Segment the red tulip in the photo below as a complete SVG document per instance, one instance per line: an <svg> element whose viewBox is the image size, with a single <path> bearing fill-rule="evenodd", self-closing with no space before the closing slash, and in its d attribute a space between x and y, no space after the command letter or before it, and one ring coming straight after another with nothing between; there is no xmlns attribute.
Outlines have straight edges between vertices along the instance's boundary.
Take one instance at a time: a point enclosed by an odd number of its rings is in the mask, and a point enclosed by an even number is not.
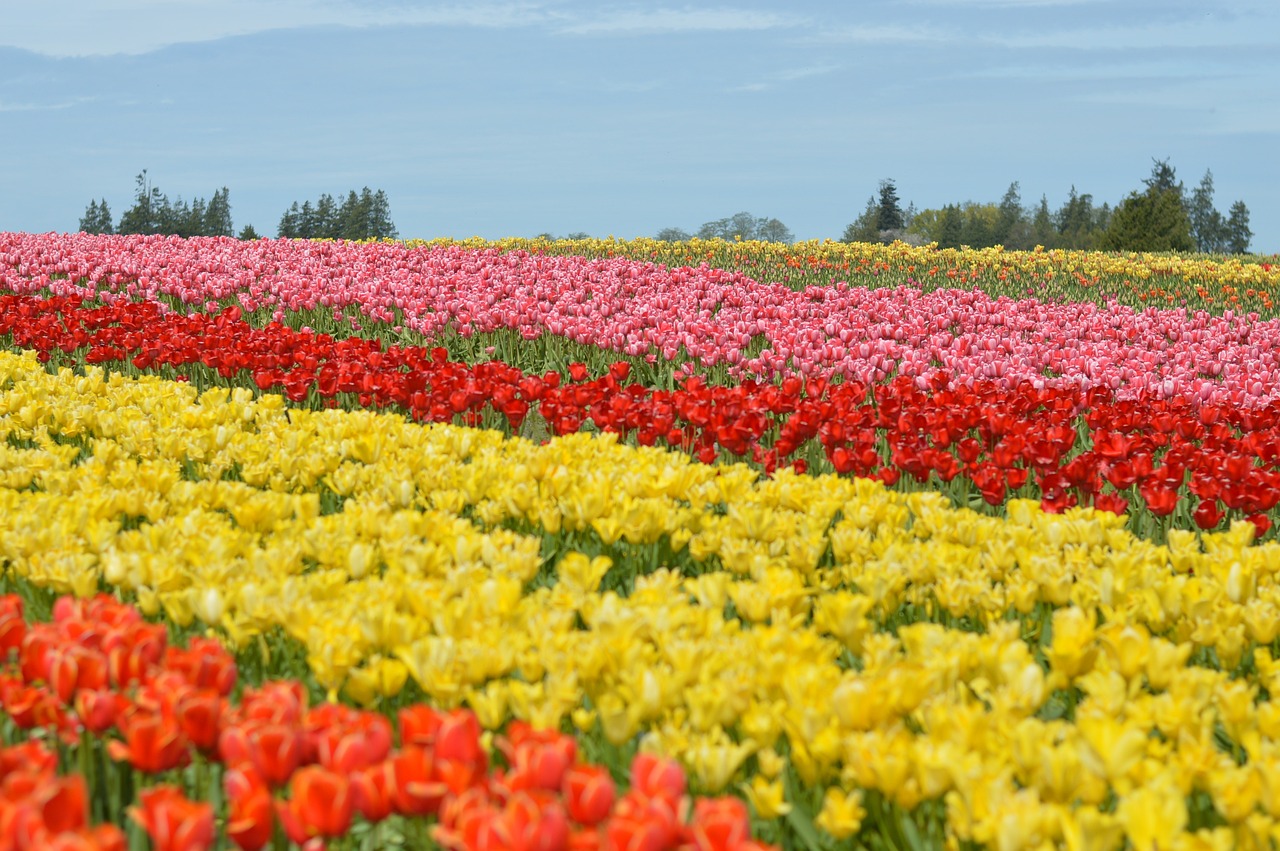
<svg viewBox="0 0 1280 851"><path fill-rule="evenodd" d="M308 766L298 770L291 779L289 802L276 804L280 817L290 838L299 845L315 837L340 837L347 833L351 824L354 807L351 785L346 776L319 766Z"/></svg>
<svg viewBox="0 0 1280 851"><path fill-rule="evenodd" d="M224 786L228 800L227 835L242 851L258 851L271 841L275 827L275 813L271 791L264 781L249 767L229 769L224 777Z"/></svg>
<svg viewBox="0 0 1280 851"><path fill-rule="evenodd" d="M131 818L144 827L151 839L156 851L204 851L212 846L214 838L214 818L212 806L207 803L192 803L176 787L160 786L142 790L139 795L141 806L130 807L128 811Z"/></svg>
<svg viewBox="0 0 1280 851"><path fill-rule="evenodd" d="M563 783L563 793L569 815L574 821L582 825L593 826L603 822L611 813L616 797L616 788L607 768L597 765L573 765L566 774Z"/></svg>
<svg viewBox="0 0 1280 851"><path fill-rule="evenodd" d="M190 758L188 744L175 719L155 713L136 710L121 720L125 742L111 741L107 743L108 752L112 758L118 761L127 761L136 769L145 773L158 774L187 764Z"/></svg>

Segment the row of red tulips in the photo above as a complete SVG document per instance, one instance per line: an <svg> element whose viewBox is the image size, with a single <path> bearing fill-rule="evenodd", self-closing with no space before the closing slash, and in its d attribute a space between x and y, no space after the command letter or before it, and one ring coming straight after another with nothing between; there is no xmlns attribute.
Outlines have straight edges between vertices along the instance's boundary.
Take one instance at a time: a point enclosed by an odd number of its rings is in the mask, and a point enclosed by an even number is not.
<svg viewBox="0 0 1280 851"><path fill-rule="evenodd" d="M43 354L80 352L87 363L126 362L139 369L202 364L229 380L247 373L261 390L278 390L297 402L313 397L333 403L338 393L356 394L361 405L396 406L423 421L495 421L516 432L535 409L552 434L573 433L587 424L649 444L663 443L689 451L708 463L721 454L754 460L769 472L782 463L806 468L805 446L816 441L825 460L836 472L877 477L891 485L905 475L919 483L964 481L989 505L998 506L1029 483L1051 511L1082 503L1119 513L1142 507L1162 519L1191 497L1190 521L1206 530L1245 516L1266 533L1269 513L1280 500L1280 405L1252 407L1177 399L1122 400L1100 387L1087 391L980 382L957 386L939 371L922 388L919 381L901 376L873 386L792 377L773 385L747 381L731 387L711 386L692 375L676 390L656 390L628 382L629 364L620 361L596 378L580 363L561 373L530 375L497 360L470 365L449 361L443 348L391 346L360 338L339 340L274 324L257 330L233 307L214 315L169 313L152 301L88 307L79 297L0 296L0 334Z"/></svg>
<svg viewBox="0 0 1280 851"><path fill-rule="evenodd" d="M88 600L58 599L50 623L27 624L20 597L0 596L0 653L13 661L0 676L0 699L11 722L24 736L44 730L74 753L69 762L82 771L61 779L53 772L57 757L36 739L0 752L0 848L124 849L124 834L112 826L90 829L88 794L108 822L124 808L162 851L201 851L217 840L214 803L190 799L178 783L204 771L217 771L225 804L224 834L236 847L252 851L283 837L310 850L350 833L358 819L376 826L397 815L407 835L418 822L423 834L445 848L550 851L594 849L756 851L767 847L751 840L748 810L740 798L690 798L678 763L639 753L630 764L630 788L620 796L607 767L580 761L573 737L514 721L495 741L501 765L492 764L477 719L468 709L442 713L422 703L399 710L395 728L385 715L328 702L312 706L298 681L270 681L231 700L238 673L232 656L214 639L193 639L185 649L168 644L165 626L146 622L135 609L105 595ZM126 797L136 776L143 783L167 781L139 793L137 806ZM105 741L106 762L94 757ZM122 779L115 770L135 772Z"/></svg>

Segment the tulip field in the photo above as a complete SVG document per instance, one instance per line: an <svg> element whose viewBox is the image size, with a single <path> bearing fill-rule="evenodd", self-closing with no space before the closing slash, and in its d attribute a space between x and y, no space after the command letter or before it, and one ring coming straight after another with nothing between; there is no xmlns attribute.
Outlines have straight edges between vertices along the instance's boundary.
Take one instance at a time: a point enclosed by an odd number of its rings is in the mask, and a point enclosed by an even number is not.
<svg viewBox="0 0 1280 851"><path fill-rule="evenodd" d="M0 849L469 849L537 851L1276 848L1280 839L1280 586L1280 258L950 250L861 244L506 240L365 243L0 233Z"/></svg>

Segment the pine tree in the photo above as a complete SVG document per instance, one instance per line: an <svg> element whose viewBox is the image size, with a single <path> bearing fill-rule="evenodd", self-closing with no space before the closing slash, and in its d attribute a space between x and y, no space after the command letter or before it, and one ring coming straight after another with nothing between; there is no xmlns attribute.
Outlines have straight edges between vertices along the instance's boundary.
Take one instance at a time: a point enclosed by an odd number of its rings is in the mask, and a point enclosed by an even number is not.
<svg viewBox="0 0 1280 851"><path fill-rule="evenodd" d="M214 193L203 213L201 227L201 234L207 236L218 236L233 237L234 233L229 200L229 189L225 186Z"/></svg>
<svg viewBox="0 0 1280 851"><path fill-rule="evenodd" d="M878 231L900 231L904 229L905 223L894 181L890 178L880 181L877 221Z"/></svg>
<svg viewBox="0 0 1280 851"><path fill-rule="evenodd" d="M879 242L879 209L875 196L869 196L864 210L856 220L847 226L841 238L842 242L851 243L857 242L870 243Z"/></svg>
<svg viewBox="0 0 1280 851"><path fill-rule="evenodd" d="M282 216L277 227L277 237L282 238L288 238L292 239L301 238L301 210L299 205L295 200Z"/></svg>
<svg viewBox="0 0 1280 851"><path fill-rule="evenodd" d="M999 215L992 235L993 243L1013 248L1011 244L1018 236L1016 230L1023 217L1019 191L1019 183L1015 180L1009 186L999 205Z"/></svg>
<svg viewBox="0 0 1280 851"><path fill-rule="evenodd" d="M398 238L398 231L391 217L389 201L384 190L380 189L373 194L371 206L369 212L369 237L392 239Z"/></svg>
<svg viewBox="0 0 1280 851"><path fill-rule="evenodd" d="M1230 208L1225 227L1226 235L1225 243L1227 251L1237 254L1242 254L1247 252L1253 233L1249 227L1249 212L1243 201L1236 201Z"/></svg>
<svg viewBox="0 0 1280 851"><path fill-rule="evenodd" d="M136 190L134 206L125 211L121 216L117 231L121 234L151 234L161 232L161 214L167 212L169 205L168 200L162 196L158 188L150 185L145 168L136 178Z"/></svg>
<svg viewBox="0 0 1280 851"><path fill-rule="evenodd" d="M103 199L99 201L91 201L79 223L79 231L90 234L110 234L114 232L110 210L106 201Z"/></svg>
<svg viewBox="0 0 1280 851"><path fill-rule="evenodd" d="M1212 172L1207 169L1201 181L1192 192L1188 207L1191 232L1198 251L1210 253L1220 252L1223 248L1226 238L1226 224L1221 215L1215 208L1213 202L1214 188Z"/></svg>
<svg viewBox="0 0 1280 851"><path fill-rule="evenodd" d="M939 231L938 246L942 248L957 248L961 247L965 222L963 213L958 205L950 204L944 207Z"/></svg>
<svg viewBox="0 0 1280 851"><path fill-rule="evenodd" d="M1107 230L1102 234L1099 247L1106 250L1161 252L1168 251L1192 251L1195 247L1190 231L1190 223L1178 192L1173 189L1158 189L1150 184L1146 192L1133 192L1115 209Z"/></svg>
<svg viewBox="0 0 1280 851"><path fill-rule="evenodd" d="M1057 233L1054 227L1046 196L1043 195L1032 222L1032 233L1037 244L1050 249L1057 244Z"/></svg>

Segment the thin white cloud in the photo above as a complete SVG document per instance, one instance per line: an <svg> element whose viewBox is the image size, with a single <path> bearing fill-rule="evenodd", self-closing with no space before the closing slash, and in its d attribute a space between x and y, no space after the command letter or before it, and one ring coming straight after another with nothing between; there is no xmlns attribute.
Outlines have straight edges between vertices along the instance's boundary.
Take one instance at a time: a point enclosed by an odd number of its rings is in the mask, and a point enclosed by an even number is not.
<svg viewBox="0 0 1280 851"><path fill-rule="evenodd" d="M832 73L840 69L841 65L827 64L785 69L775 74L768 81L759 81L732 87L727 91L738 92L756 92L765 91L777 88L781 85Z"/></svg>
<svg viewBox="0 0 1280 851"><path fill-rule="evenodd" d="M961 34L940 30L931 26L902 24L904 25L859 25L833 29L812 35L811 40L818 42L847 44L922 43L942 43L965 37Z"/></svg>
<svg viewBox="0 0 1280 851"><path fill-rule="evenodd" d="M210 41L268 31L320 26L372 27L426 25L482 27L521 27L554 21L541 3L521 2L401 4L372 6L353 0L106 0L97 3L84 0L42 0L18 4L5 12L5 25L0 30L0 46L15 47L55 57L134 54L143 54L175 44Z"/></svg>
<svg viewBox="0 0 1280 851"><path fill-rule="evenodd" d="M19 102L8 102L0 99L0 113L7 112L33 112L54 111L73 108L97 100L96 98L81 97L45 103Z"/></svg>
<svg viewBox="0 0 1280 851"><path fill-rule="evenodd" d="M907 0L910 4L940 7L953 9L970 8L1019 8L1023 7L1032 8L1097 4L1109 2L1111 0Z"/></svg>
<svg viewBox="0 0 1280 851"><path fill-rule="evenodd" d="M1280 38L1273 25L1280 22L1274 20L1266 24L1224 23L1207 20L1203 22L1156 23L1144 25L1103 27L1084 29L1048 29L1009 35L987 33L975 36L985 42L1006 47L1027 49L1060 48L1089 50L1178 49L1272 46L1280 47Z"/></svg>
<svg viewBox="0 0 1280 851"><path fill-rule="evenodd" d="M778 80L789 82L829 74L839 70L841 66L834 64L824 64L784 70L777 75Z"/></svg>
<svg viewBox="0 0 1280 851"><path fill-rule="evenodd" d="M770 13L722 7L705 9L695 8L644 10L623 8L562 24L556 31L570 35L629 35L721 31L755 31L794 27L804 23L801 19Z"/></svg>

